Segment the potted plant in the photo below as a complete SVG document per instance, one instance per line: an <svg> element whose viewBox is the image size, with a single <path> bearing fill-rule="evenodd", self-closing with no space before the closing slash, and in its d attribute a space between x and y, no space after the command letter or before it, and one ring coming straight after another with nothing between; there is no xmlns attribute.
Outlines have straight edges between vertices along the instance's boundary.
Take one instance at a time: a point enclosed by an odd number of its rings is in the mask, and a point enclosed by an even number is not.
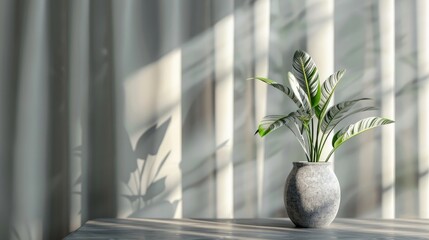
<svg viewBox="0 0 429 240"><path fill-rule="evenodd" d="M393 121L385 118L377 117L371 117L363 119L353 124L346 126L335 132L332 138L332 149L323 160L322 151L327 147L329 137L333 134L338 124L348 117L357 113L377 109L371 106L356 108L356 104L368 100L368 98L359 98L330 105L335 89L346 71L342 70L337 71L322 83L319 80L319 74L316 65L309 54L301 50L297 50L293 57L292 72L288 72L289 87L264 77L253 77L279 90L289 97L297 105L297 110L286 115L268 115L261 120L256 133L263 137L277 129L285 126L292 131L305 153L306 161L293 162L293 167L286 181L284 195L284 199L287 212L292 222L299 227L321 227L329 225L334 219L338 211L340 200L340 187L332 166L332 162L328 162L333 153L343 144L354 136L376 127L392 123Z"/></svg>

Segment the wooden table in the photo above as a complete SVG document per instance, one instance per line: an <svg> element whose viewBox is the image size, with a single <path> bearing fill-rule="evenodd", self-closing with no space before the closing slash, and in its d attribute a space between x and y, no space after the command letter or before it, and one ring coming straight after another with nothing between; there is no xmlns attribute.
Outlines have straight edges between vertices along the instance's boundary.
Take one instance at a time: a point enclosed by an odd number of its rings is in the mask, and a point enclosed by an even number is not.
<svg viewBox="0 0 429 240"><path fill-rule="evenodd" d="M79 229L68 236L64 239L70 240L81 239L143 239L147 240L154 239L266 239L383 239L429 239L429 219L421 220L398 219L392 220L370 219L337 219L327 228L316 229L296 228L289 219L99 219L88 222Z"/></svg>

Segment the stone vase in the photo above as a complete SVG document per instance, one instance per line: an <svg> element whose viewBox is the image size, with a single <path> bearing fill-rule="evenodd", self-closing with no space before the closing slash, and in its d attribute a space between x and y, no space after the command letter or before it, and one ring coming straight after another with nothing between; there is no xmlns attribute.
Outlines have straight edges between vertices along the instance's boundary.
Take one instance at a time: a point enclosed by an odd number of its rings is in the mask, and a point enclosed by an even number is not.
<svg viewBox="0 0 429 240"><path fill-rule="evenodd" d="M293 167L286 181L284 193L284 200L288 215L291 220L297 227L316 228L328 226L334 219L338 211L340 202L340 186L337 178L333 170L333 166L331 162L293 162Z"/></svg>

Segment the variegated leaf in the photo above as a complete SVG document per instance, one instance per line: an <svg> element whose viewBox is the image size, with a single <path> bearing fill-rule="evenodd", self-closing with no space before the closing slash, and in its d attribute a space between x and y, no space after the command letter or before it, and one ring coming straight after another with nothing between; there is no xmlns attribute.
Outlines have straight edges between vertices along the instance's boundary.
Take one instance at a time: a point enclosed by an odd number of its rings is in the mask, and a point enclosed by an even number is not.
<svg viewBox="0 0 429 240"><path fill-rule="evenodd" d="M300 115L299 111L294 111L296 112L292 112L287 115L268 115L263 118L260 122L258 128L259 129L255 132L258 133L262 137L275 130L290 123L296 122L296 121L300 120L301 115Z"/></svg>
<svg viewBox="0 0 429 240"><path fill-rule="evenodd" d="M327 131L331 131L331 129L335 128L338 124L339 123L350 116L354 114L363 112L368 111L378 110L378 108L371 106L367 107L363 107L355 110L351 112L348 112L336 122L336 124L330 127L329 127Z"/></svg>
<svg viewBox="0 0 429 240"><path fill-rule="evenodd" d="M321 129L323 133L327 132L336 126L346 115L349 110L358 102L364 100L370 100L367 98L361 98L356 100L346 101L342 102L335 105L330 108L325 115L321 124Z"/></svg>
<svg viewBox="0 0 429 240"><path fill-rule="evenodd" d="M269 115L263 118L260 123L258 129L254 134L258 133L262 137L268 134L281 127L286 126L293 133L300 144L306 155L308 155L307 145L306 145L304 137L302 133L302 124L298 117L299 116L298 112L293 112L288 115Z"/></svg>
<svg viewBox="0 0 429 240"><path fill-rule="evenodd" d="M292 121L293 117L292 113L288 115L270 115L266 116L260 121L257 132L262 137L275 130L281 127L286 125L289 121Z"/></svg>
<svg viewBox="0 0 429 240"><path fill-rule="evenodd" d="M288 72L288 79L293 92L294 92L294 95L297 96L298 99L300 103L299 108L299 109L303 111L300 112L311 112L310 100L304 91L300 86L295 76L290 72Z"/></svg>
<svg viewBox="0 0 429 240"><path fill-rule="evenodd" d="M310 100L311 105L312 107L317 106L320 100L321 93L318 70L313 60L310 55L305 52L301 50L295 52L293 59L293 73L297 80L300 86L304 91Z"/></svg>
<svg viewBox="0 0 429 240"><path fill-rule="evenodd" d="M292 89L274 81L270 79L261 77L256 77L254 78L249 78L252 79L256 79L261 81L279 90L288 96L298 107L299 108L301 107L301 103L300 101L295 94Z"/></svg>
<svg viewBox="0 0 429 240"><path fill-rule="evenodd" d="M370 129L380 126L388 124L395 122L389 119L378 117L370 117L359 121L344 128L337 132L334 136L332 140L332 145L335 149L337 148L345 142L353 137Z"/></svg>
<svg viewBox="0 0 429 240"><path fill-rule="evenodd" d="M337 85L341 79L345 72L345 70L340 70L333 74L327 79L323 82L321 90L321 96L320 101L318 105L318 107L322 115L325 112L328 107L330 101L333 95Z"/></svg>

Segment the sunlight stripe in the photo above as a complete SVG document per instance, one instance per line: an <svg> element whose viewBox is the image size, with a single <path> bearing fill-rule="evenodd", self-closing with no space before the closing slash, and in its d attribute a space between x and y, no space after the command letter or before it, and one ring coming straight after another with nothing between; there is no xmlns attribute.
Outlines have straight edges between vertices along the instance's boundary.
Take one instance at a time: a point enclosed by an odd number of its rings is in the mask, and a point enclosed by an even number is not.
<svg viewBox="0 0 429 240"><path fill-rule="evenodd" d="M254 34L255 40L255 76L268 76L268 60L270 21L270 0L257 0L254 5L254 18L255 30ZM257 180L257 216L261 216L262 212L263 186L264 160L265 156L264 142L260 139L257 143L256 158ZM267 85L257 84L255 90L255 115L256 119L261 119L266 115L267 92Z"/></svg>
<svg viewBox="0 0 429 240"><path fill-rule="evenodd" d="M429 24L429 19L428 15L429 11L429 2L426 0L417 0L417 47L418 51L417 56L418 81L422 84L419 88L418 97L419 114L418 117L419 146L418 161L418 175L419 173L418 182L419 204L419 217L424 218L429 218L429 137L429 114L428 110L429 102L429 85L428 81L429 71L429 49L428 45L429 41L429 32L428 28Z"/></svg>
<svg viewBox="0 0 429 240"><path fill-rule="evenodd" d="M233 166L232 155L233 135L234 131L233 127L234 85L233 79L234 39L234 15L229 15L217 23L214 28L215 40L215 74L216 78L215 95L215 111L216 151L216 218L233 218L234 209L233 208Z"/></svg>
<svg viewBox="0 0 429 240"><path fill-rule="evenodd" d="M395 97L394 92L395 76L394 78L395 70L395 10L394 1L388 0L382 0L379 2L380 34L380 53L381 75L381 89L382 93L381 106L381 115L394 120L395 112ZM382 128L381 132L382 142L382 197L381 202L382 206L382 218L395 218L395 125L390 125Z"/></svg>

